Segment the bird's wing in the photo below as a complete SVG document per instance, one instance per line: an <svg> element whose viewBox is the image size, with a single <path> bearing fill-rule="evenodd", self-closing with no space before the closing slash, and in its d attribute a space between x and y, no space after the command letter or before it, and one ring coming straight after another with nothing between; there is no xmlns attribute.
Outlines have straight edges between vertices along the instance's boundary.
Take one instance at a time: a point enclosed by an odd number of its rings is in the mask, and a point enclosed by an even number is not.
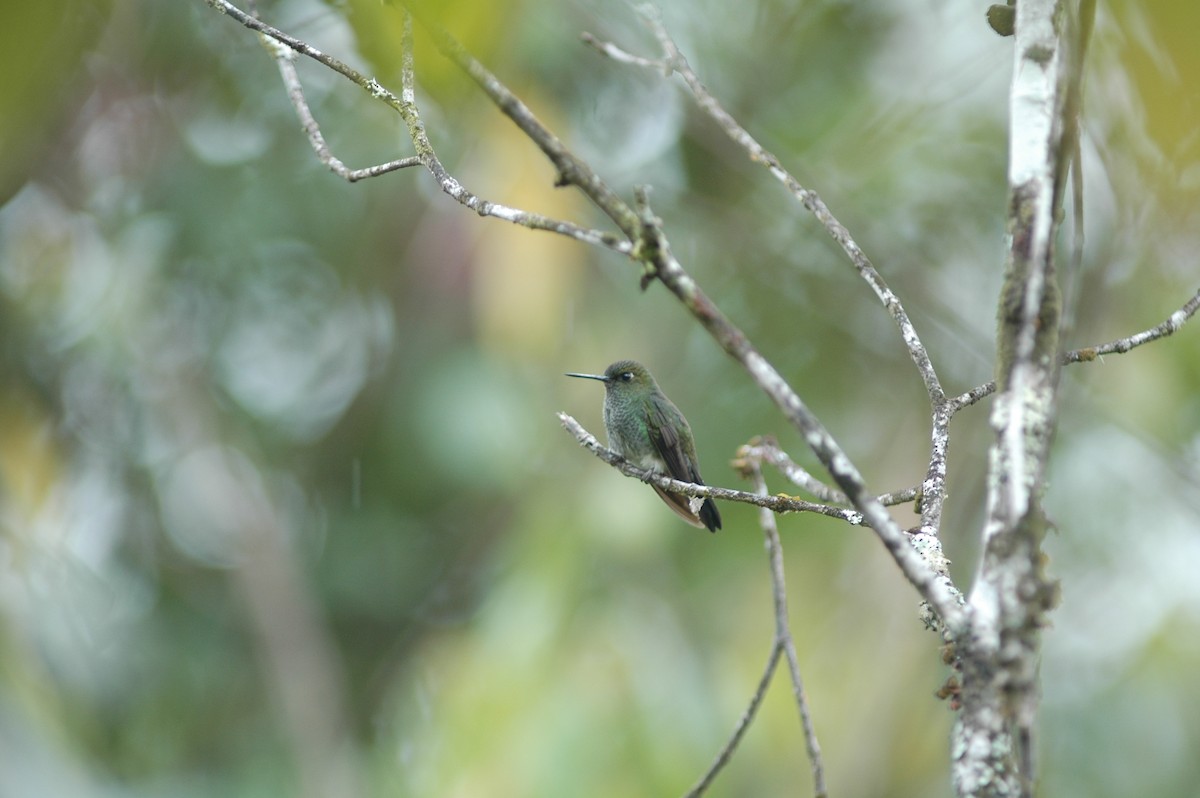
<svg viewBox="0 0 1200 798"><path fill-rule="evenodd" d="M686 452L686 442L680 438L680 432L690 438L690 431L685 420L676 408L658 401L649 400L647 411L651 418L648 428L650 440L655 449L666 465L669 475L676 479L697 483L702 483L696 466Z"/></svg>

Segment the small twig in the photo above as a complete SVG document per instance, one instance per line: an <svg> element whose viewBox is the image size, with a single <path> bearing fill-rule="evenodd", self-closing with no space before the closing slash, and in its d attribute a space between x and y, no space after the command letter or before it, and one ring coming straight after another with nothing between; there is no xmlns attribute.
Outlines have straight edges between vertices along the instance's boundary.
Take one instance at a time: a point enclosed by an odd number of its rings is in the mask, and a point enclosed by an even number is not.
<svg viewBox="0 0 1200 798"><path fill-rule="evenodd" d="M1064 364L1088 362L1107 354L1123 354L1139 346L1170 335L1178 331L1200 308L1200 289L1186 303L1163 322L1150 329L1102 345L1074 350L1066 354L1063 359Z"/></svg>
<svg viewBox="0 0 1200 798"><path fill-rule="evenodd" d="M790 481L810 493L823 502L833 504L848 504L849 500L843 493L819 480L793 461L779 446L778 442L768 436L758 436L739 448L737 455L731 464L741 472L749 474L754 466L749 461L767 464L777 469ZM908 503L916 499L919 491L915 488L907 488L902 490L878 495L876 499L881 505L890 506Z"/></svg>
<svg viewBox="0 0 1200 798"><path fill-rule="evenodd" d="M749 466L742 461L746 458L751 458L768 464L780 471L789 481L808 492L821 501L839 504L848 503L848 498L840 491L827 485L796 463L780 448L778 443L774 438L767 436L760 436L752 439L738 450L738 459L734 461L735 467L744 468Z"/></svg>
<svg viewBox="0 0 1200 798"><path fill-rule="evenodd" d="M669 76L673 70L673 65L664 59L651 59L632 54L611 43L599 40L590 33L584 32L581 36L581 40L607 57L618 62L662 71L665 76Z"/></svg>

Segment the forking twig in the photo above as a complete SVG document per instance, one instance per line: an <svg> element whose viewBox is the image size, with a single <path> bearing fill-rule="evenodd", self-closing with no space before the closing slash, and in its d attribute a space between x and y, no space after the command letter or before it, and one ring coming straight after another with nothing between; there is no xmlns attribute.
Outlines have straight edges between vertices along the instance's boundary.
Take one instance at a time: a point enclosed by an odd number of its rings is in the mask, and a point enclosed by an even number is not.
<svg viewBox="0 0 1200 798"><path fill-rule="evenodd" d="M226 0L203 0L210 6L286 49L310 58L349 80L400 114L405 122L417 153L415 157L434 177L442 191L481 216L490 216L532 229L551 232L569 237L584 243L604 247L627 256L633 253L632 244L613 233L586 228L574 223L488 201L470 192L444 168L426 134L416 105L411 66L412 39L411 22L406 13L402 43L409 68L402 71L403 97L399 97L377 81L307 43L265 23ZM272 47L290 97L314 149L325 164L348 180L376 176L413 165L410 157L360 170L349 170L330 153L327 160L323 153L328 150L300 90L298 99L290 82L294 73L294 65L284 66L283 61L291 61L291 56L284 56L284 50Z"/></svg>

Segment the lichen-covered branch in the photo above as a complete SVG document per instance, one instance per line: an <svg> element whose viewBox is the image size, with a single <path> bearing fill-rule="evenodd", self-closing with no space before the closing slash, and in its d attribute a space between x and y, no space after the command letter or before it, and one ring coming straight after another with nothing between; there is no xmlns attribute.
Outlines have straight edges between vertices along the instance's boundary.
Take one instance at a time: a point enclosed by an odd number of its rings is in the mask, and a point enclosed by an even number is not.
<svg viewBox="0 0 1200 798"><path fill-rule="evenodd" d="M1054 0L1021 0L1017 7L1014 70L1010 107L1009 224L1010 242L998 313L996 394L990 422L995 436L989 455L987 513L983 530L983 554L969 600L969 633L956 642L962 677L961 710L953 736L953 781L959 796L1002 796L1031 795L1033 779L1033 731L1038 705L1037 677L1041 628L1056 596L1056 585L1045 575L1041 545L1046 526L1040 500L1057 414L1057 390L1060 365L1059 335L1062 305L1055 272L1053 239L1065 173L1071 161L1064 139L1067 85L1080 77L1067 69L1065 7Z"/></svg>

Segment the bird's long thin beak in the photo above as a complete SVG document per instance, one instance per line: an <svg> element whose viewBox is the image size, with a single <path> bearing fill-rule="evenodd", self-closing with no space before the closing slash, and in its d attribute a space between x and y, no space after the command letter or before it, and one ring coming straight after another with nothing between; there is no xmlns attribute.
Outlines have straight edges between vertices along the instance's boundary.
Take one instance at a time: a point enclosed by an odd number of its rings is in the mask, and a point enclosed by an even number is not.
<svg viewBox="0 0 1200 798"><path fill-rule="evenodd" d="M601 375L578 373L566 373L565 376L592 379L606 382L608 381L608 377Z"/></svg>

